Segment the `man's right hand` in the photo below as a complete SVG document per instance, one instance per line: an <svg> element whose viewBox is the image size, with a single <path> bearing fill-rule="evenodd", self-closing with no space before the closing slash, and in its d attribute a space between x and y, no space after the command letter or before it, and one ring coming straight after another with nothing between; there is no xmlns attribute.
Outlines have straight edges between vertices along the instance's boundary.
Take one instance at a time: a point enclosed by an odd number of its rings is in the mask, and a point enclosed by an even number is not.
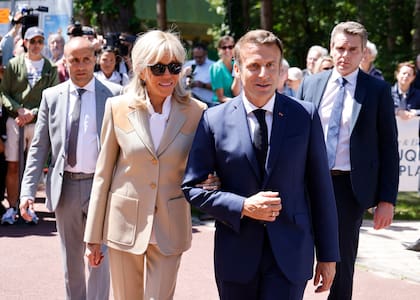
<svg viewBox="0 0 420 300"><path fill-rule="evenodd" d="M278 215L279 215L282 208L281 201L280 197L278 192L266 191L262 191L246 199L242 211L242 215L254 219L271 222L275 220Z"/></svg>
<svg viewBox="0 0 420 300"><path fill-rule="evenodd" d="M88 259L89 265L93 267L98 267L101 263L104 257L103 253L101 251L101 244L91 243L86 243L86 246L85 255Z"/></svg>

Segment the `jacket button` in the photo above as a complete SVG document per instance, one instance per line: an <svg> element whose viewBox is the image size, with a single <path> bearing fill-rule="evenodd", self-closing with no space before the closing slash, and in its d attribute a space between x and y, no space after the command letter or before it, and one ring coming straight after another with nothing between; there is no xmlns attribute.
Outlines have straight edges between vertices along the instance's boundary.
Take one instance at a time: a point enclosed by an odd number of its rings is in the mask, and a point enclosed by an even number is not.
<svg viewBox="0 0 420 300"><path fill-rule="evenodd" d="M154 183L150 183L150 187L153 189L157 188L156 187L156 184Z"/></svg>
<svg viewBox="0 0 420 300"><path fill-rule="evenodd" d="M157 159L156 158L152 158L151 161L152 164L155 165L157 164Z"/></svg>

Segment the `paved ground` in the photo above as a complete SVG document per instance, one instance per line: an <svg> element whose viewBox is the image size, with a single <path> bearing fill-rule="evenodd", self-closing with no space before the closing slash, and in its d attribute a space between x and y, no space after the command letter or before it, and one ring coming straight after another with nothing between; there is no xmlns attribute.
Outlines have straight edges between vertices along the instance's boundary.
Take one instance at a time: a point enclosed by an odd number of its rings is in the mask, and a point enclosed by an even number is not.
<svg viewBox="0 0 420 300"><path fill-rule="evenodd" d="M42 203L36 203L36 209L41 219L40 225L34 226L23 224L18 224L11 226L0 226L0 300L24 300L28 299L59 300L64 299L64 287L58 236L56 231L54 215L46 211ZM388 230L374 231L371 227L371 223L367 220L362 228L359 255L356 271L353 300L382 299L380 300L419 299L420 289L420 252L406 251L401 243L413 241L420 237L420 222L395 222ZM212 224L196 224L193 228L193 247L183 255L175 297L176 300L214 300L218 299L214 281L212 255L214 230ZM306 289L305 300L317 300L326 299L327 294L315 294L311 281Z"/></svg>

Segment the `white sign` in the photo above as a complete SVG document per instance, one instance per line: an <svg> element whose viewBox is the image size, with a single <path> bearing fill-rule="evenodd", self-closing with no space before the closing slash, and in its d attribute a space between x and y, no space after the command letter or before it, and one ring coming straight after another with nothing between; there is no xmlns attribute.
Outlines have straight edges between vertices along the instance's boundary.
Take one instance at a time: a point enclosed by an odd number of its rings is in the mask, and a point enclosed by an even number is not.
<svg viewBox="0 0 420 300"><path fill-rule="evenodd" d="M419 187L420 160L419 143L419 122L420 118L417 117L409 120L403 120L396 116L398 131L399 154L400 160L400 168L399 191L418 191Z"/></svg>

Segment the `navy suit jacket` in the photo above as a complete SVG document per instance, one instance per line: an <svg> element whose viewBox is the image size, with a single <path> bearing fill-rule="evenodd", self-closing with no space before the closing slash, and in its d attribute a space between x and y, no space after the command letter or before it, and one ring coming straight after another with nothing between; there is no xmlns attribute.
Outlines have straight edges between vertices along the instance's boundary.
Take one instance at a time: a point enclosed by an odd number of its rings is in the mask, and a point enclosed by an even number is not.
<svg viewBox="0 0 420 300"><path fill-rule="evenodd" d="M190 154L183 185L184 193L191 204L216 217L215 248L215 267L216 277L222 280L245 283L252 279L256 274L263 247L264 231L267 230L271 246L278 266L290 281L300 283L311 278L313 269L314 245L317 249L317 261L332 262L339 259L336 206L327 164L327 160L321 125L316 109L312 104L299 101L283 95L276 94L273 116L273 121L266 173L264 180L260 177L251 139L245 110L241 96L237 97L226 103L207 110L203 115L197 130ZM244 199L264 190L278 192L282 200L282 210L274 222L265 223L241 215ZM207 191L194 187L196 183L202 182L215 170L221 181L221 189L217 191Z"/></svg>
<svg viewBox="0 0 420 300"><path fill-rule="evenodd" d="M380 201L390 202L395 205L398 191L399 173L399 163L397 131L394 108L390 85L359 70L356 85L352 116L350 142L351 180L353 192L359 204L365 208L373 207ZM320 105L327 83L332 71L330 70L304 78L297 93L296 98L314 103L316 107Z"/></svg>

